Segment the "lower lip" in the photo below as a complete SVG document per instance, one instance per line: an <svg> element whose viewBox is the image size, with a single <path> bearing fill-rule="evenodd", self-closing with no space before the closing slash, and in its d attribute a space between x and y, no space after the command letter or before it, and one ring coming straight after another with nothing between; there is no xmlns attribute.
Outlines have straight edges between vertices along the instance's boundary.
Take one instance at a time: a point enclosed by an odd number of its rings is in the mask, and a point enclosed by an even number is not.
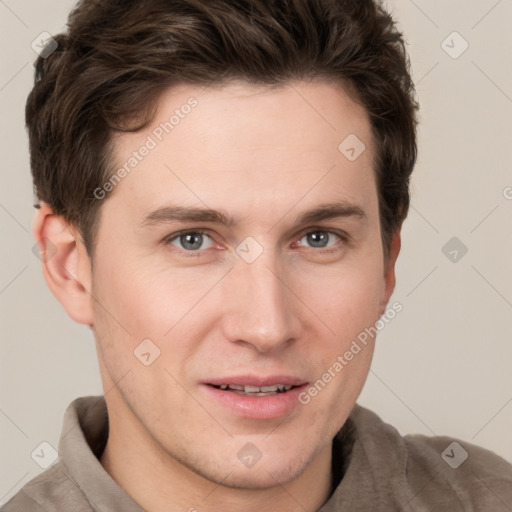
<svg viewBox="0 0 512 512"><path fill-rule="evenodd" d="M213 398L217 403L230 410L240 417L255 419L274 419L288 415L300 404L298 398L299 394L306 388L307 384L292 388L286 392L265 396L248 396L222 390L209 385L203 385L209 397Z"/></svg>

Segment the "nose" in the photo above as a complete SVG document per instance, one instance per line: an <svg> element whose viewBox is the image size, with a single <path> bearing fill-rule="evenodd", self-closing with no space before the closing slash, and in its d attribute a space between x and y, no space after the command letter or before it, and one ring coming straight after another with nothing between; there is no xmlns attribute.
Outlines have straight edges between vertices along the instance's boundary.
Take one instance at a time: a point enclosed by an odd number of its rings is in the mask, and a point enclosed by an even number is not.
<svg viewBox="0 0 512 512"><path fill-rule="evenodd" d="M261 353L266 353L280 350L288 345L298 338L300 326L299 313L300 302L294 295L292 288L289 283L289 273L276 264L274 257L261 255L255 262L249 264L243 261L237 262L225 283L226 293L229 298L224 305L223 326L225 338L234 343L244 344Z"/></svg>

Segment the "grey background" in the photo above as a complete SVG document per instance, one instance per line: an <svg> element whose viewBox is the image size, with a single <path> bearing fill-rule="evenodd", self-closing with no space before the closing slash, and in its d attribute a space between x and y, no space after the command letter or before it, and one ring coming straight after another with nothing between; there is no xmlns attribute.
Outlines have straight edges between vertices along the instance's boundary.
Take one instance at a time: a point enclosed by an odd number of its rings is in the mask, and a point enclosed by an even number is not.
<svg viewBox="0 0 512 512"><path fill-rule="evenodd" d="M394 0L387 3L405 32L422 109L419 136L419 159L413 178L411 211L403 229L403 244L397 267L397 286L391 301L403 303L403 310L379 335L373 366L359 403L370 408L403 433L416 432L431 435L447 435L484 446L512 461L512 321L511 222L512 214L511 131L512 125L511 0L454 1ZM53 35L63 30L72 0L37 1L0 0L0 42L1 62L0 85L1 125L0 224L2 236L0 278L1 351L0 368L0 505L24 484L43 470L30 455L44 441L57 448L63 413L68 403L78 396L102 393L90 329L72 322L46 287L38 260L32 252L31 226L34 213L23 108L32 83L35 54L30 44L43 30ZM457 237L469 250L454 263L441 250L452 237ZM456 30L469 45L466 51L454 59L464 45Z"/></svg>

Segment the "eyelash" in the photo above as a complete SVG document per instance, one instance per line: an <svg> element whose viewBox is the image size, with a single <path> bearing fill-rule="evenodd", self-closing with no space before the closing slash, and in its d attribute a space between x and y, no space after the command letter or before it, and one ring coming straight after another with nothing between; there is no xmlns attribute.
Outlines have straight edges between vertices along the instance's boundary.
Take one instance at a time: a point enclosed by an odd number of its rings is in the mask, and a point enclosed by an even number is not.
<svg viewBox="0 0 512 512"><path fill-rule="evenodd" d="M299 241L306 235L313 233L326 233L338 236L341 240L341 244L348 244L350 241L350 237L346 232L335 230L329 230L325 228L312 228L305 231L300 234ZM188 234L197 234L206 235L213 240L213 238L208 232L208 230L200 229L194 229L192 230L186 230L174 233L163 240L163 244L170 245L175 240L179 238L180 236ZM181 249L175 246L172 246L187 257L199 257L209 249L189 250ZM327 254L339 251L338 243L333 246L329 246L328 248L317 248L316 251L322 254ZM313 247L308 247L311 249L316 249Z"/></svg>

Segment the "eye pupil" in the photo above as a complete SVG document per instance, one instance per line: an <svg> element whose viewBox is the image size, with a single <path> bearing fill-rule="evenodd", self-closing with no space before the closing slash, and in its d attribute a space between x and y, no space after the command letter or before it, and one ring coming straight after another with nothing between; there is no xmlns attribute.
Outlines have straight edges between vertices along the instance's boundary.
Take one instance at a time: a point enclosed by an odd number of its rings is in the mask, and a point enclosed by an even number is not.
<svg viewBox="0 0 512 512"><path fill-rule="evenodd" d="M201 247L202 243L202 233L187 233L180 236L180 241L183 247L187 249L197 249ZM195 238L195 243L193 242Z"/></svg>
<svg viewBox="0 0 512 512"><path fill-rule="evenodd" d="M308 237L308 242L312 244L315 247L325 247L325 245L328 241L328 236L326 232L319 231L317 232L312 232L307 235Z"/></svg>

